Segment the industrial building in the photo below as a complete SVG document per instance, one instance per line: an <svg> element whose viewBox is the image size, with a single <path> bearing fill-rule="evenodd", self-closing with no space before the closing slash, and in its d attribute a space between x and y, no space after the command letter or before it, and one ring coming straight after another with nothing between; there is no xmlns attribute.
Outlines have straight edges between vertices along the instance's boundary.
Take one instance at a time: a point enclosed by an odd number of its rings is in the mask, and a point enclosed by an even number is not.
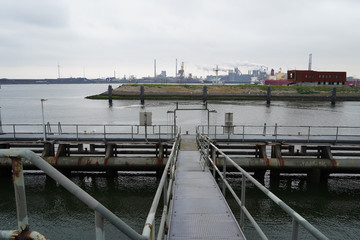
<svg viewBox="0 0 360 240"><path fill-rule="evenodd" d="M328 72L308 70L290 70L287 72L288 80L294 83L298 83L302 85L316 86L319 85L345 85L346 79L346 72Z"/></svg>

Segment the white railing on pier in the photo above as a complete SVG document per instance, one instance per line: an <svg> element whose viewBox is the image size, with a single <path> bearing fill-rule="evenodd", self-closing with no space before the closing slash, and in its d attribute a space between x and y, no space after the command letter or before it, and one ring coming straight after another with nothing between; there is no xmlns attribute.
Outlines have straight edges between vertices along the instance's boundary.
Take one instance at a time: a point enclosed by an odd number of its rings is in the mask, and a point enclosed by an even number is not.
<svg viewBox="0 0 360 240"><path fill-rule="evenodd" d="M57 137L61 138L70 137L79 140L86 138L98 138L102 139L121 138L130 138L130 139L151 137L152 139L170 138L174 137L178 128L171 125L151 125L147 126L120 124L59 124L61 123L53 124L48 123L44 126L46 131L45 138L55 138ZM15 140L21 137L34 137L38 136L43 138L43 124L2 124L3 130L2 135L9 135Z"/></svg>
<svg viewBox="0 0 360 240"><path fill-rule="evenodd" d="M240 226L244 231L244 221L246 216L253 226L261 239L268 239L266 235L248 210L245 205L246 193L246 182L249 181L255 185L260 190L276 204L292 218L292 240L298 240L299 225L300 225L317 239L329 239L306 220L260 183L246 171L238 165L211 142L211 139L203 135L199 132L197 132L197 139L201 155L203 167L212 166L213 170L213 176L215 177L217 171L222 181L222 191L225 196L226 188L227 188L235 199L240 208L240 218L239 220ZM242 177L241 196L239 197L232 188L226 179L226 166L229 164L234 167L241 173ZM216 154L223 157L223 162L222 171L219 170L215 163Z"/></svg>
<svg viewBox="0 0 360 240"><path fill-rule="evenodd" d="M349 139L354 141L359 140L360 144L360 126L353 127L349 126L284 126L276 124L274 125L263 124L265 125L233 125L229 126L223 125L198 125L196 131L213 139L234 139L238 141L255 140L270 140L275 142L285 140L283 139L296 140L306 142L313 140L320 139L317 137L323 137L324 140L328 139L330 141L335 143L339 141Z"/></svg>

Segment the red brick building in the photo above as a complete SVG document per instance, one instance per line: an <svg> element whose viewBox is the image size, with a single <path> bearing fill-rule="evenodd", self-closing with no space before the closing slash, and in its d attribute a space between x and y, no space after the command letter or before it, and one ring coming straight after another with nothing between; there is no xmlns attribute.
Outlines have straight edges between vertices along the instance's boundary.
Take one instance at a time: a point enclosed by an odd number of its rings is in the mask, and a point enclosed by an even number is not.
<svg viewBox="0 0 360 240"><path fill-rule="evenodd" d="M299 83L303 85L345 85L346 79L346 72L323 72L308 70L291 70L287 72L287 74L288 80L293 82L294 83Z"/></svg>

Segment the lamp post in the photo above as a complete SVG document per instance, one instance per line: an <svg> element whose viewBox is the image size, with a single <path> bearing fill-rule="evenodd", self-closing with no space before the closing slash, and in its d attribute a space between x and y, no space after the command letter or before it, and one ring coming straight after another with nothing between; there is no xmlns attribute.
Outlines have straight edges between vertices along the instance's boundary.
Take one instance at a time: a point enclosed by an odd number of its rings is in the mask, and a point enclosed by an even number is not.
<svg viewBox="0 0 360 240"><path fill-rule="evenodd" d="M46 130L44 117L44 113L43 102L48 100L46 99L41 99L41 103L42 117L43 133L43 140L46 141Z"/></svg>

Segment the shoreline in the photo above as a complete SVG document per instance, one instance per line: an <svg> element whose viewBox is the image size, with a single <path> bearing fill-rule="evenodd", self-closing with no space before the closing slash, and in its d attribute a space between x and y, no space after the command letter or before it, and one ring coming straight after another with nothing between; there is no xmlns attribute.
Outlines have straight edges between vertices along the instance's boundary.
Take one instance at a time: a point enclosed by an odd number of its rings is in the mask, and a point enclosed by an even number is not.
<svg viewBox="0 0 360 240"><path fill-rule="evenodd" d="M111 99L116 100L203 100L267 100L270 96L271 100L304 101L331 101L333 97L333 90L334 86L323 86L319 87L305 86L270 86L270 93L268 93L268 86L264 85L176 85L154 84L125 84L113 89ZM360 87L341 86L336 88L336 92L335 96L337 101L360 101ZM109 100L109 93L106 91L97 95L87 96L87 99ZM145 89L141 95L141 88Z"/></svg>

